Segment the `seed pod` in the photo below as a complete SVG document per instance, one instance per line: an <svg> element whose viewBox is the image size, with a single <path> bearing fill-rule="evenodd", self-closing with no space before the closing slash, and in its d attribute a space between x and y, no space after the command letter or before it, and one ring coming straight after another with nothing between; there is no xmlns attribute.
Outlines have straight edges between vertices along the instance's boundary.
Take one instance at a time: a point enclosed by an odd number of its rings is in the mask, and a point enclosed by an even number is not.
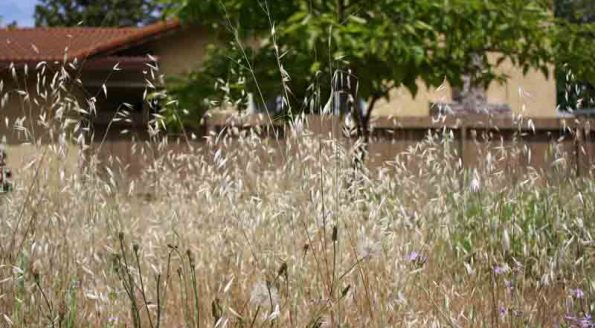
<svg viewBox="0 0 595 328"><path fill-rule="evenodd" d="M212 315L214 319L215 323L217 323L222 316L223 312L222 305L221 307L220 300L217 298L215 298L212 302L211 307Z"/></svg>
<svg viewBox="0 0 595 328"><path fill-rule="evenodd" d="M278 276L282 276L286 278L287 278L287 271L288 267L286 263L287 262L283 262L280 267L278 271Z"/></svg>
<svg viewBox="0 0 595 328"><path fill-rule="evenodd" d="M193 267L195 266L195 260L194 256L189 248L186 252L187 254L187 256L189 260L190 266Z"/></svg>
<svg viewBox="0 0 595 328"><path fill-rule="evenodd" d="M505 229L503 230L502 239L502 247L505 252L507 252L509 251L511 246L510 243L510 239L509 234L507 229Z"/></svg>
<svg viewBox="0 0 595 328"><path fill-rule="evenodd" d="M341 294L341 298L345 297L349 291L351 287L351 285L347 285L342 291Z"/></svg>
<svg viewBox="0 0 595 328"><path fill-rule="evenodd" d="M40 273L42 265L40 260L35 260L32 265L31 268L31 272L35 282L39 283L40 279Z"/></svg>

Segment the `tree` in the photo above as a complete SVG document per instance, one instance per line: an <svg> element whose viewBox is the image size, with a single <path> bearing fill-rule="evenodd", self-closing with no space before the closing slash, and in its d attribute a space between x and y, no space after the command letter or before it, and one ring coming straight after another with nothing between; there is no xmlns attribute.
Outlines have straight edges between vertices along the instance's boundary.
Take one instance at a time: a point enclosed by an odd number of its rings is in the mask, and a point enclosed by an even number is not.
<svg viewBox="0 0 595 328"><path fill-rule="evenodd" d="M4 24L5 25L6 28L16 28L18 25L16 21L14 20L11 22L7 24L5 24L4 23L3 18L4 17L0 16L0 26L1 28Z"/></svg>
<svg viewBox="0 0 595 328"><path fill-rule="evenodd" d="M331 88L349 86L349 110L357 124L359 135L367 140L369 121L378 100L390 97L390 91L404 85L415 96L420 79L428 86L439 86L445 79L454 87L463 85L463 77L470 79L472 86L487 87L490 83L503 81L508 77L495 70L506 59L526 71L532 68L541 70L546 76L554 59L576 59L572 52L576 45L566 43L567 49L563 49L556 43L566 32L576 36L581 29L569 21L562 27L552 14L549 2L540 0L508 0L496 1L474 0L338 0L334 1L320 0L188 0L177 4L177 13L184 22L199 22L209 27L220 42L212 49L204 69L193 74L186 82L217 100L234 97L229 91L240 87L264 100L274 95L283 95L285 112L290 113L301 111L321 111ZM205 110L192 105L185 120L194 121ZM580 65L593 60L583 56ZM260 40L242 45L241 40ZM498 58L492 62L488 54L495 54ZM363 106L357 99L365 99ZM222 64L221 57L229 59Z"/></svg>
<svg viewBox="0 0 595 328"><path fill-rule="evenodd" d="M555 0L555 14L559 19L560 30L559 35L556 77L559 106L563 109L595 108L595 68L592 63L592 55L595 48L592 41L595 37L595 2L588 0Z"/></svg>
<svg viewBox="0 0 595 328"><path fill-rule="evenodd" d="M595 22L595 2L591 0L556 0L554 3L554 11L556 16L564 19L571 22L576 23L591 23Z"/></svg>
<svg viewBox="0 0 595 328"><path fill-rule="evenodd" d="M39 4L36 5L34 14L36 26L75 26L79 25L90 26L99 26L122 27L144 25L151 23L159 19L163 6L159 4L154 0L39 0Z"/></svg>

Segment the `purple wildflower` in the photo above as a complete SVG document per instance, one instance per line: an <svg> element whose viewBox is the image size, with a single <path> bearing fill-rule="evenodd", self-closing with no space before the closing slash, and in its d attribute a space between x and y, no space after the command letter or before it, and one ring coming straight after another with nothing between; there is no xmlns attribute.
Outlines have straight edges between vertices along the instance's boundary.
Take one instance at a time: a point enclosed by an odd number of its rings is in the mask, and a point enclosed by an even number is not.
<svg viewBox="0 0 595 328"><path fill-rule="evenodd" d="M570 322L570 327L577 328L595 328L595 324L591 315L589 314L585 315L581 317L582 316L571 315L569 314L565 316L565 320Z"/></svg>
<svg viewBox="0 0 595 328"><path fill-rule="evenodd" d="M577 299L583 299L585 297L585 293L579 288L577 288L572 291L573 296Z"/></svg>
<svg viewBox="0 0 595 328"><path fill-rule="evenodd" d="M505 279L504 284L506 288L509 292L512 292L514 289L514 284L512 280L509 280Z"/></svg>
<svg viewBox="0 0 595 328"><path fill-rule="evenodd" d="M581 328L591 328L595 327L595 323L591 315L585 315L584 317L580 319L579 323Z"/></svg>
<svg viewBox="0 0 595 328"><path fill-rule="evenodd" d="M508 311L506 307L500 306L498 311L500 316L502 317L506 316L506 315Z"/></svg>
<svg viewBox="0 0 595 328"><path fill-rule="evenodd" d="M418 252L414 251L412 251L407 257L408 260L412 262L417 260L418 256L419 256Z"/></svg>
<svg viewBox="0 0 595 328"><path fill-rule="evenodd" d="M426 256L415 251L410 252L406 257L408 261L416 264L417 265L423 265L427 261L427 257Z"/></svg>
<svg viewBox="0 0 595 328"><path fill-rule="evenodd" d="M503 274L509 271L507 266L495 266L494 269L494 273L497 275Z"/></svg>

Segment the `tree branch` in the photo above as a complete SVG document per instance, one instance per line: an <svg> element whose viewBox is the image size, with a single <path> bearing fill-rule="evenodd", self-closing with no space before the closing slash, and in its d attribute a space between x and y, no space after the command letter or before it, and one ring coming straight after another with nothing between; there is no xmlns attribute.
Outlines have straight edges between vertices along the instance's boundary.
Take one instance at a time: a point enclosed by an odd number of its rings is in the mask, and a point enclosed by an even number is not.
<svg viewBox="0 0 595 328"><path fill-rule="evenodd" d="M336 0L337 19L340 24L343 24L345 17L344 19L345 11L345 7L344 0Z"/></svg>
<svg viewBox="0 0 595 328"><path fill-rule="evenodd" d="M377 96L378 95L374 95L371 97L366 110L366 114L365 116L364 123L366 127L366 130L369 130L369 124L371 117L371 115L376 103L381 97Z"/></svg>

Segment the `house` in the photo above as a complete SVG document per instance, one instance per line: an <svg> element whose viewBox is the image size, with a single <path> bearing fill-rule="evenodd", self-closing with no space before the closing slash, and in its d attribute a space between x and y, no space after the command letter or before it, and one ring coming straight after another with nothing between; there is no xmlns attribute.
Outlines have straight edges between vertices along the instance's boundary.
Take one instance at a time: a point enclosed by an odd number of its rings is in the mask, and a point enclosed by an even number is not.
<svg viewBox="0 0 595 328"><path fill-rule="evenodd" d="M157 74L179 75L197 68L205 52L208 39L205 32L199 27L184 27L177 21L168 21L137 28L101 28L87 27L57 28L0 28L0 143L7 143L14 167L19 162L26 161L27 154L31 153L28 145L22 143L49 138L47 130L40 121L39 114L45 111L46 116L57 109L47 110L56 100L54 76L63 66L71 81L63 87L76 99L84 110L90 111L89 100L95 98L95 112L90 119L96 141L122 138L119 131L124 129L131 130L131 134L141 134L145 132L144 124L148 117L148 109L143 100L143 95L148 81L157 77L150 77L150 66L160 68ZM124 103L128 104L130 115L119 122L110 123ZM45 79L38 76L41 71Z"/></svg>
<svg viewBox="0 0 595 328"><path fill-rule="evenodd" d="M159 66L159 73L167 76L183 74L199 67L210 39L205 30L194 26L183 26L177 21L157 22L145 27L123 28L99 28L83 27L61 28L10 28L0 29L0 78L2 82L0 116L0 138L9 144L18 144L24 139L24 130L34 131L41 128L38 117L39 107L52 106L43 102L47 97L42 90L52 84L51 77L63 64L73 77L68 89L82 105L86 105L89 99L95 99L96 113L89 117L96 138L102 140L119 138L118 130L129 129L138 134L143 134L143 127L149 116L143 97L151 67ZM540 72L530 71L524 76L519 68L505 62L500 68L511 77L505 84L493 83L485 93L488 103L509 108L512 112L534 117L556 117L556 102L555 81L544 77ZM406 89L394 90L390 101L384 101L377 105L374 115L389 116L429 116L434 105L452 103L457 93L446 84L438 89L427 89L420 83L420 90L414 99ZM130 116L118 123L110 123L124 102L129 106ZM39 62L45 63L47 76L39 91ZM26 129L14 129L15 121ZM28 90L29 96L25 96L17 90Z"/></svg>
<svg viewBox="0 0 595 328"><path fill-rule="evenodd" d="M13 122L29 113L28 108L24 112L18 90L26 89L32 98L37 98L38 102L32 107L39 107L41 93L52 88L46 83L63 64L71 78L72 82L69 90L85 108L89 99L95 98L96 115L92 118L94 128L100 131L105 128L119 107L124 103L130 104L133 124L141 123L147 117L143 99L143 94L147 84L146 79L156 79L146 76L151 68L147 65L159 66L159 74L173 75L182 74L197 67L205 50L206 42L205 33L196 28L182 26L176 21L158 23L139 28L92 28L86 27L64 28L42 28L0 29L0 79L5 84L1 95L6 97L0 110L0 119ZM6 139L9 144L21 141L23 136L9 125L0 130L0 136ZM46 82L38 89L39 79L39 63L44 63ZM29 127L27 120L33 120L34 127L36 118L34 113L34 118L27 117L23 125ZM18 77L15 82L13 74Z"/></svg>

